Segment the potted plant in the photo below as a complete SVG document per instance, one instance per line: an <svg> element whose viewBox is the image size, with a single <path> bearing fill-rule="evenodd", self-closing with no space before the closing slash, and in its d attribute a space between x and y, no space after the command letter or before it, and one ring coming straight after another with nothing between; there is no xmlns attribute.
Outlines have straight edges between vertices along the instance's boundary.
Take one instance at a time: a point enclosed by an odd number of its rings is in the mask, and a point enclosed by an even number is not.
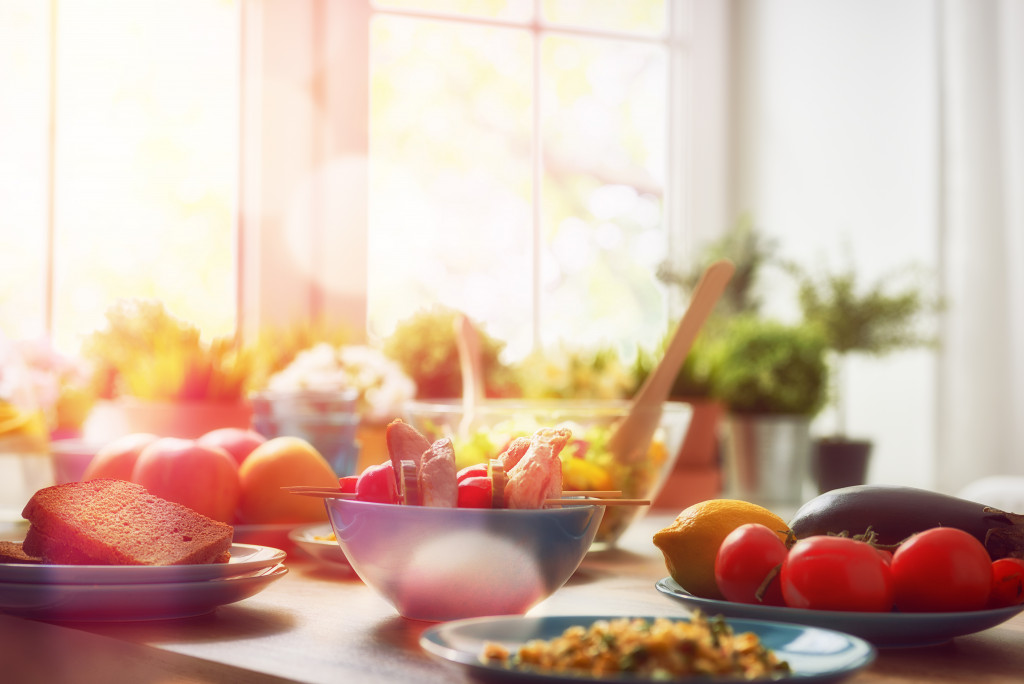
<svg viewBox="0 0 1024 684"><path fill-rule="evenodd" d="M82 357L94 364L98 397L115 403L104 427L100 430L103 440L125 432L149 432L163 436L193 438L218 427L248 427L251 420L246 391L251 365L250 354L232 339L224 337L204 341L197 327L172 315L159 300L130 299L117 302L106 311L107 326L93 332L83 343Z"/></svg>
<svg viewBox="0 0 1024 684"><path fill-rule="evenodd" d="M847 430L846 380L849 356L856 354L878 357L897 351L936 344L935 336L922 329L923 320L941 309L941 301L929 296L925 287L918 280L920 269L905 267L884 275L864 287L851 264L837 271L811 271L789 263L786 268L796 278L799 304L805 320L820 328L828 346L832 380L828 398L836 420L835 433L815 441L815 465L820 491L864 482L873 444L870 439L849 437Z"/></svg>
<svg viewBox="0 0 1024 684"><path fill-rule="evenodd" d="M749 215L742 215L721 237L703 246L694 262L678 271L663 263L658 271L658 278L687 298L691 296L708 263L727 258L736 269L714 311L696 340L678 374L669 397L687 403L692 407L692 418L673 471L654 506L678 510L698 501L713 498L721 492L722 480L719 436L726 407L713 393L711 380L715 362L714 347L726 333L727 322L734 316L759 313L761 305L756 288L761 272L776 261L777 243L757 231ZM646 355L641 378L655 365L662 352ZM667 343L668 335L661 343Z"/></svg>
<svg viewBox="0 0 1024 684"><path fill-rule="evenodd" d="M803 500L803 486L808 477L811 444L809 424L825 403L828 378L826 338L817 327L807 323L790 324L749 314L731 320L717 347L712 380L713 393L726 405L725 442L727 486L732 497L778 505L797 505Z"/></svg>
<svg viewBox="0 0 1024 684"><path fill-rule="evenodd" d="M462 396L462 376L454 324L458 311L447 307L437 306L421 310L399 323L393 332L383 343L383 351L390 358L396 361L415 382L417 387L416 399L455 398ZM486 397L499 397L518 393L512 370L499 359L505 344L495 339L479 328L481 352Z"/></svg>

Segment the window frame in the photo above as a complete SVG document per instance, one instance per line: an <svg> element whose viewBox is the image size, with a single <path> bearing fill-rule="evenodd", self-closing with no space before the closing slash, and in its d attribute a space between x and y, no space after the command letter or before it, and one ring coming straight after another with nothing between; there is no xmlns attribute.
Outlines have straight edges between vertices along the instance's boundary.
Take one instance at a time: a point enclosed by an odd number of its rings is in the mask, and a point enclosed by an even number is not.
<svg viewBox="0 0 1024 684"><path fill-rule="evenodd" d="M369 158L369 25L375 13L518 27L519 23L375 7L370 0L306 0L249 0L243 3L242 108L239 219L239 331L248 338L267 325L285 325L298 320L340 320L357 332L366 332L367 300L368 193L346 218L330 216L325 186L304 197L305 211L316 219L303 229L310 275L298 275L281 256L285 229L285 194L297 192L296 179L314 176L332 157ZM668 33L660 37L625 36L632 40L662 43L669 52L668 90L669 128L665 195L668 263L679 267L702 243L727 228L728 179L728 4L698 0L668 0ZM535 34L549 31L601 37L624 38L618 33L572 29L535 20L528 26ZM344 251L328 254L325 224L345 220ZM301 98L285 102L272 98L268 88L307 94L314 108ZM674 294L668 303L667 320L679 316L687 303ZM534 196L538 198L541 170L534 126ZM539 329L537 268L534 287L534 331ZM533 215L534 243L539 245L540 216L536 206ZM284 137L295 144L291 156L280 147ZM539 248L534 249L534 264L539 264ZM368 183L364 164L361 183Z"/></svg>

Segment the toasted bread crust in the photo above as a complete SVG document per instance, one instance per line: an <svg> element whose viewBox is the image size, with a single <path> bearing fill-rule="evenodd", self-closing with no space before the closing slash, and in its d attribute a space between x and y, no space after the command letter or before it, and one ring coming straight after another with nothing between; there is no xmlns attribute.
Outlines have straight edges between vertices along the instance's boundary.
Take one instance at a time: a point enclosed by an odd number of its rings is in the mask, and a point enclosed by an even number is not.
<svg viewBox="0 0 1024 684"><path fill-rule="evenodd" d="M26 551L41 556L46 562L65 564L155 565L193 564L214 562L230 549L233 533L232 526L211 519L181 505L153 496L139 485L119 480L100 479L59 485L42 489L33 496L23 510L23 516L32 524L26 539Z"/></svg>

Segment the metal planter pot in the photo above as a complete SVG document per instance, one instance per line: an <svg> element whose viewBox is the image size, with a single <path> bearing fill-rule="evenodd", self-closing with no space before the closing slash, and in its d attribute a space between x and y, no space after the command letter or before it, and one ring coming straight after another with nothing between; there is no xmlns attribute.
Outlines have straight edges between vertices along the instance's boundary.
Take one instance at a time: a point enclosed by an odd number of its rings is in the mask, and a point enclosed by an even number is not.
<svg viewBox="0 0 1024 684"><path fill-rule="evenodd" d="M811 420L809 416L778 414L731 414L725 419L724 430L726 496L759 504L767 507L796 508L803 502L812 486L809 471L812 446L810 431Z"/></svg>

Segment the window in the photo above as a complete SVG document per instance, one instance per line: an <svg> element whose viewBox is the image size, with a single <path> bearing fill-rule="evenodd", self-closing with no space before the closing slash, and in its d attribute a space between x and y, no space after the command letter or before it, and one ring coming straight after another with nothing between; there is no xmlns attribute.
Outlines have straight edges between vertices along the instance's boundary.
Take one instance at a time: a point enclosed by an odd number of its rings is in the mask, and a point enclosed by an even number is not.
<svg viewBox="0 0 1024 684"><path fill-rule="evenodd" d="M200 325L208 335L232 333L236 312L235 221L238 184L239 57L240 25L237 1L188 0L176 3L123 3L106 0L42 3L31 0L14 0L0 3L0 127L4 132L0 155L0 229L5 249L0 252L0 294L6 304L0 312L0 329L10 337L36 337L48 329L58 346L73 351L83 333L103 323L103 311L118 297L161 298L173 312Z"/></svg>
<svg viewBox="0 0 1024 684"><path fill-rule="evenodd" d="M244 333L315 316L345 319L377 339L419 309L437 302L466 310L519 355L536 345L653 343L664 332L669 299L652 274L672 245L685 244L696 194L683 164L695 128L688 84L694 4L659 0L624 3L555 0L461 1L190 0L178 3L8 0L0 8L0 123L6 139L0 150L0 231L6 248L0 255L1 326L8 336L29 337L49 329L60 346L71 351L116 297L153 296L209 334Z"/></svg>

